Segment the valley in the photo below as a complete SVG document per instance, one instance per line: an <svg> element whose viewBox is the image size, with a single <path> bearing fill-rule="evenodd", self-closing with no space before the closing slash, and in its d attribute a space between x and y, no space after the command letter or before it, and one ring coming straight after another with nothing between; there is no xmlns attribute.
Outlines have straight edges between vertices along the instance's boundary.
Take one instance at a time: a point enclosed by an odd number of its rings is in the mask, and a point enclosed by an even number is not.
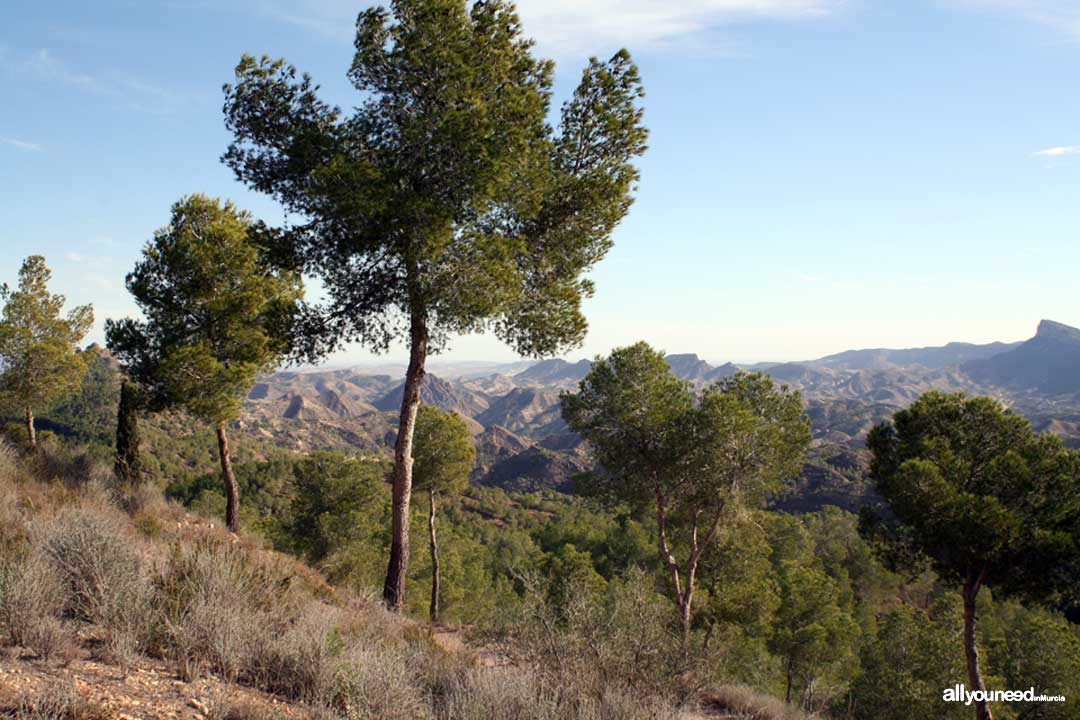
<svg viewBox="0 0 1080 720"><path fill-rule="evenodd" d="M1019 343L951 343L946 346L899 350L881 349L855 350L804 362L762 363L746 369L762 371L802 392L815 440L793 494L775 501L779 508L811 511L829 503L855 511L867 492L865 436L870 428L931 389L995 396L1031 420L1037 430L1057 433L1073 446L1080 446L1080 331L1059 323L1043 320L1031 340ZM464 417L478 449L472 482L517 491L551 490L574 492L574 476L589 469L589 457L579 438L568 430L560 415L559 393L575 388L592 364L587 360L550 359L532 363L438 366L423 378L421 400ZM354 368L279 372L258 382L244 402L240 431L288 449L300 451L327 450L387 454L394 441L402 381L390 368ZM742 368L728 362L715 366L693 354L678 354L666 358L676 376L699 387L731 375Z"/></svg>

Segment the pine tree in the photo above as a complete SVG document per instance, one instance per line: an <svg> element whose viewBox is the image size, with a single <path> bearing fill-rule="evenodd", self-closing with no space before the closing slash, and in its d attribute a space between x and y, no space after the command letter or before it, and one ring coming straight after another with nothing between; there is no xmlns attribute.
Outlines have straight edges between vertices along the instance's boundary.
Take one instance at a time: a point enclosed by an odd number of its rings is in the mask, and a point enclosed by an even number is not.
<svg viewBox="0 0 1080 720"><path fill-rule="evenodd" d="M898 557L928 558L943 579L960 585L963 601L963 644L971 692L985 690L976 635L976 600L982 587L994 588L995 594L1045 601L1076 597L1080 562L1080 454L1067 449L1056 435L1035 435L1028 420L1012 412L993 399L932 391L870 432L867 443L872 452L871 477L891 512L864 516L863 531L886 542L885 548L899 548ZM991 720L989 702L974 702L977 720Z"/></svg>
<svg viewBox="0 0 1080 720"><path fill-rule="evenodd" d="M77 392L88 369L92 353L80 353L78 346L93 324L93 311L90 305L75 307L63 318L60 313L65 303L64 295L50 293L47 286L52 274L41 255L27 257L19 272L18 289L12 290L5 284L0 289L0 299L4 301L3 315L0 321L0 401L23 411L30 450L36 450L37 445L33 411Z"/></svg>
<svg viewBox="0 0 1080 720"><path fill-rule="evenodd" d="M127 286L146 318L145 322L128 319L107 322L108 344L156 407L179 406L214 426L227 502L226 524L235 533L239 527L239 500L226 425L239 416L241 403L259 373L274 369L288 350L291 320L301 289L299 274L272 264L255 239L259 228L248 215L228 203L194 194L173 205L170 224L157 232L143 250L143 257L127 277Z"/></svg>
<svg viewBox="0 0 1080 720"><path fill-rule="evenodd" d="M468 485L468 479L474 463L476 452L467 426L462 418L455 413L443 411L433 406L420 405L417 419L414 458L415 488L428 493L428 516L429 548L432 565L432 585L429 612L430 622L435 623L439 622L440 570L437 538L435 525L437 500L460 494Z"/></svg>
<svg viewBox="0 0 1080 720"><path fill-rule="evenodd" d="M307 312L305 357L312 360L348 341L359 341L378 352L403 339L410 349L395 449L391 546L383 597L391 609L403 608L408 559L413 440L421 383L428 354L446 345L450 335L490 330L525 356L551 356L581 343L587 327L580 304L594 289L583 275L608 252L612 231L628 211L638 173L632 161L645 150L639 72L624 49L605 62L591 59L573 96L564 106L558 133L548 122L554 64L534 57L512 4L504 1L396 0L389 7L364 10L357 20L354 59L347 76L361 97L351 117L320 100L312 80L281 60L244 56L236 69L236 83L226 87L225 115L235 139L223 158L241 181L276 198L288 212L303 221L277 234L281 256L298 259L326 288L328 302Z"/></svg>

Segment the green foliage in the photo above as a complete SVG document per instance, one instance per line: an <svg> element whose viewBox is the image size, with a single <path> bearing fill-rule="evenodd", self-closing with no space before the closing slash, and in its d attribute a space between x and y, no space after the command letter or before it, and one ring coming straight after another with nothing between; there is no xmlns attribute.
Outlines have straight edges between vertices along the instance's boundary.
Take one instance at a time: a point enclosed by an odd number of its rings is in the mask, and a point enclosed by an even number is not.
<svg viewBox="0 0 1080 720"><path fill-rule="evenodd" d="M314 562L323 561L332 551L360 538L382 537L383 533L377 521L381 515L388 515L387 498L383 482L387 469L383 462L347 458L331 453L317 452L293 463L293 478L295 493L291 515L285 530L297 551Z"/></svg>
<svg viewBox="0 0 1080 720"><path fill-rule="evenodd" d="M473 467L476 453L469 430L463 419L455 413L443 411L432 405L420 405L415 428L413 457L414 489L428 491L436 495L453 496L463 491L468 484L469 475Z"/></svg>
<svg viewBox="0 0 1080 720"><path fill-rule="evenodd" d="M997 605L994 614L982 624L999 626L1000 632L986 643L991 666L1002 676L1006 687L1025 690L1034 686L1037 694L1064 695L1065 703L1011 703L1019 718L1034 717L1058 720L1077 717L1080 712L1080 631L1061 616L1039 608L1026 608L1014 602Z"/></svg>
<svg viewBox="0 0 1080 720"><path fill-rule="evenodd" d="M114 446L121 378L115 363L105 352L92 344L84 352L89 360L89 366L77 393L61 399L39 416L39 425L76 442L106 446Z"/></svg>
<svg viewBox="0 0 1080 720"><path fill-rule="evenodd" d="M0 300L4 302L0 331L0 402L28 413L74 393L79 389L88 366L97 353L79 353L78 345L93 324L93 311L90 305L75 307L63 318L61 311L65 303L64 295L50 293L47 286L52 274L42 256L34 255L25 259L20 269L18 287L13 290L5 284L0 288Z"/></svg>
<svg viewBox="0 0 1080 720"><path fill-rule="evenodd" d="M144 249L142 258L127 278L127 286L147 320L107 321L108 345L157 406L177 404L214 426L238 417L241 401L259 372L272 369L287 350L288 323L301 293L299 276L268 263L255 240L257 230L248 214L203 195L191 195L174 204L170 224L158 231Z"/></svg>
<svg viewBox="0 0 1080 720"><path fill-rule="evenodd" d="M872 477L900 525L897 535L931 558L941 575L971 583L984 574L986 585L1030 597L1045 597L1056 592L1076 592L1074 573L1080 562L1080 454L1068 451L1054 435L1035 435L1026 419L1004 408L997 400L929 392L889 422L872 430L867 443L873 452Z"/></svg>
<svg viewBox="0 0 1080 720"><path fill-rule="evenodd" d="M303 327L309 356L352 338L379 349L410 329L401 314L430 329L436 340L450 334L490 328L522 353L541 356L581 341L585 328L579 302L592 286L579 276L607 252L611 231L627 211L637 173L631 161L645 150L639 103L642 92L637 70L624 50L607 62L591 61L574 96L564 107L559 135L547 123L554 66L533 56L512 5L503 2L468 4L462 0L413 0L363 11L357 22L355 58L347 76L364 99L351 117L318 99L312 80L281 60L244 56L236 69L236 83L226 87L225 120L235 139L223 158L242 181L277 198L288 210L310 219L307 223L276 233L279 250L322 278L329 292L328 306Z"/></svg>
<svg viewBox="0 0 1080 720"><path fill-rule="evenodd" d="M780 588L770 560L771 550L766 533L759 521L759 514L755 513L728 527L718 538L716 543L703 557L699 572L703 591L707 593L700 619L713 632L725 632L736 628L752 637L769 637L780 602Z"/></svg>
<svg viewBox="0 0 1080 720"><path fill-rule="evenodd" d="M964 657L955 635L960 622L958 604L954 595L951 602L942 601L929 611L912 608L896 608L884 614L879 620L876 635L865 643L861 652L861 673L851 689L856 718L871 720L968 720L972 710L962 704L942 703L942 691L965 678Z"/></svg>
<svg viewBox="0 0 1080 720"><path fill-rule="evenodd" d="M584 492L615 502L630 502L640 506L653 500L658 485L662 490L676 486L684 448L680 442L683 429L680 424L693 408L693 401L688 384L674 376L661 353L640 341L632 346L615 350L606 358L597 359L575 393L565 393L560 397L563 417L572 429L586 439L599 470L582 482Z"/></svg>
<svg viewBox="0 0 1080 720"><path fill-rule="evenodd" d="M768 643L780 660L785 678L786 696L789 701L796 686L802 687L802 707L813 711L823 700L815 695L825 694L825 703L831 701L827 683L821 681L830 675L843 686L843 679L851 677L857 665L854 658L859 629L852 614L852 598L845 588L817 567L786 561L779 568L781 602L777 612L775 629Z"/></svg>
<svg viewBox="0 0 1080 720"><path fill-rule="evenodd" d="M737 373L695 395L689 384L676 378L662 353L640 342L596 360L575 393L562 394L562 414L568 425L588 442L598 468L581 481L586 492L609 502L628 503L640 512L651 502L656 516L658 550L670 579L672 592L678 605L685 638L689 638L698 565L726 523L735 522L750 509L763 507L767 497L780 492L798 472L811 436L798 393L776 385L764 374ZM677 549L686 560L676 561Z"/></svg>

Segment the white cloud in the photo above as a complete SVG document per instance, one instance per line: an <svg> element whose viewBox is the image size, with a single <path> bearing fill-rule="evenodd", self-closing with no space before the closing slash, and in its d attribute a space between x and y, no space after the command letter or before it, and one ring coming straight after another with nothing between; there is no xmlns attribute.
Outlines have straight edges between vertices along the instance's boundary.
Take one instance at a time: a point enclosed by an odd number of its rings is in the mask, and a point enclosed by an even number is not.
<svg viewBox="0 0 1080 720"><path fill-rule="evenodd" d="M682 39L716 26L755 19L792 20L827 15L846 0L518 0L517 6L526 34L535 38L542 51L556 55L579 55L610 50L618 46L637 48L660 45ZM356 3L345 0L281 0L276 3L261 6L264 11L281 20L340 39L351 39L357 11Z"/></svg>
<svg viewBox="0 0 1080 720"><path fill-rule="evenodd" d="M554 52L575 54L594 51L600 47L627 46L631 48L656 45L684 38L716 26L733 22L760 19L790 20L826 15L837 6L836 0L686 0L682 2L666 0L523 0L517 4L526 32L536 37L541 46Z"/></svg>
<svg viewBox="0 0 1080 720"><path fill-rule="evenodd" d="M16 71L46 81L71 86L93 94L118 100L137 110L156 114L169 113L181 104L181 99L170 91L124 73L113 73L93 74L75 68L70 64L52 54L48 49L43 48L32 53L29 57L14 65Z"/></svg>
<svg viewBox="0 0 1080 720"><path fill-rule="evenodd" d="M42 149L40 145L35 143L7 137L0 137L0 143L24 151L38 151Z"/></svg>
<svg viewBox="0 0 1080 720"><path fill-rule="evenodd" d="M1066 35L1080 40L1080 4L1075 0L952 0L968 6L987 9L1017 16L1029 21L1048 26Z"/></svg>
<svg viewBox="0 0 1080 720"><path fill-rule="evenodd" d="M1057 146L1038 151L1034 154L1038 156L1057 157L1068 155L1080 154L1080 146Z"/></svg>

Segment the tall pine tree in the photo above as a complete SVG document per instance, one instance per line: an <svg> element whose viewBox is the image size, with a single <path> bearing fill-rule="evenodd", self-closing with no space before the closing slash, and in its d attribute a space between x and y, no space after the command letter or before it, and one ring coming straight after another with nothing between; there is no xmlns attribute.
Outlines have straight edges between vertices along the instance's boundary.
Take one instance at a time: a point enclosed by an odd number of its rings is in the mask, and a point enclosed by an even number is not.
<svg viewBox="0 0 1080 720"><path fill-rule="evenodd" d="M399 339L408 344L409 358L396 438L391 548L383 594L389 608L403 608L408 563L413 437L427 355L444 347L451 335L490 330L526 356L551 356L580 343L587 329L580 303L594 288L582 275L603 257L611 245L611 232L628 211L638 174L632 162L645 150L639 72L624 49L605 62L591 59L573 96L563 107L558 132L548 123L554 63L534 57L512 4L504 1L396 0L389 7L364 10L357 21L354 59L347 76L361 97L351 116L319 99L312 80L281 60L241 58L233 85L226 86L225 119L235 139L223 158L243 182L276 198L299 223L278 233L280 254L300 260L307 271L320 277L328 296L325 304L307 309L305 357L312 360L351 340L380 352Z"/></svg>

